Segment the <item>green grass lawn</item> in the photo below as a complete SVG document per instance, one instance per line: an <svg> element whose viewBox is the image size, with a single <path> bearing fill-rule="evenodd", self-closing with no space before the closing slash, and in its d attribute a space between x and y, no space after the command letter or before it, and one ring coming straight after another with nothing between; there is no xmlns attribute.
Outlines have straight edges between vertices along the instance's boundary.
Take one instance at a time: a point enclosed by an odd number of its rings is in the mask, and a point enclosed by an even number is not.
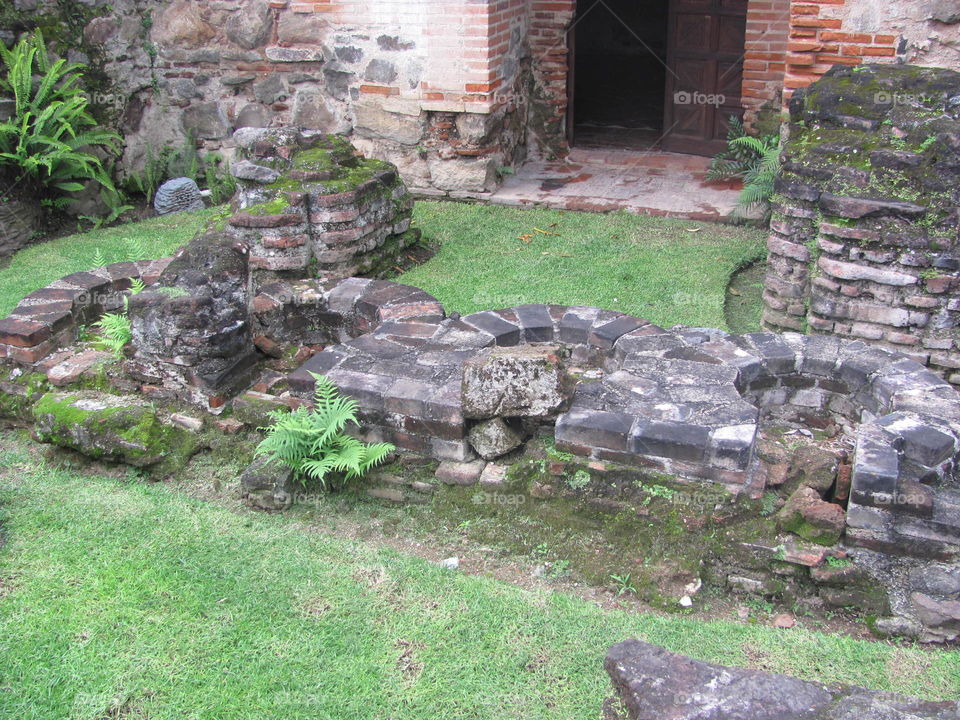
<svg viewBox="0 0 960 720"><path fill-rule="evenodd" d="M426 237L440 242L439 252L432 260L404 274L400 280L428 291L443 302L448 311L471 312L528 303L584 304L635 314L666 327L674 324L726 328L723 309L727 283L734 270L764 255L765 232L752 228L636 216L625 213L603 215L538 209L523 210L505 207L423 202L417 204L416 221ZM519 236L530 236L527 243Z"/></svg>
<svg viewBox="0 0 960 720"><path fill-rule="evenodd" d="M444 303L448 311L470 312L532 302L593 305L635 314L667 327L676 323L724 328L724 294L732 272L764 253L764 233L758 229L619 214L605 215L547 210L530 210L446 202L418 202L414 218L427 239L441 243L438 255L397 279L425 289ZM66 274L91 268L98 251L105 262L166 256L189 240L213 211L171 216L57 239L21 250L0 273L0 316L7 315L24 295ZM529 243L518 238L529 234Z"/></svg>
<svg viewBox="0 0 960 720"><path fill-rule="evenodd" d="M239 513L181 495L163 485L75 475L38 464L26 441L7 432L0 460L0 515L7 544L0 549L0 717L19 720L186 719L336 718L369 719L488 718L492 720L596 718L610 687L601 663L610 644L633 635L698 658L797 674L809 680L844 681L943 699L960 693L960 653L867 642L802 630L607 611L559 592L525 590L489 579L443 570L423 560L308 530L293 517Z"/></svg>

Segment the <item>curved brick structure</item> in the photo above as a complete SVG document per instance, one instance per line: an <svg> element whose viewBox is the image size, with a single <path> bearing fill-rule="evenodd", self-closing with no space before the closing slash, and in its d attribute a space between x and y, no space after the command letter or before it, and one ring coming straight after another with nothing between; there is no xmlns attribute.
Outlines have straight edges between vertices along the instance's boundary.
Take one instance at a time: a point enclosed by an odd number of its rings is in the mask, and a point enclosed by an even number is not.
<svg viewBox="0 0 960 720"><path fill-rule="evenodd" d="M774 331L805 330L866 341L903 352L934 369L955 384L960 383L960 347L957 343L957 328L960 324L960 247L958 243L960 158L960 72L905 66L864 66L855 68L836 67L814 85L796 94L791 102L790 140L784 147L782 172L776 183L764 300L763 326Z"/></svg>
<svg viewBox="0 0 960 720"><path fill-rule="evenodd" d="M367 434L443 460L470 460L474 455L467 438L471 423L464 415L461 399L462 364L485 348L536 343L560 344L570 351L572 362L602 368L602 378L578 384L569 408L555 420L557 447L577 454L649 468L683 478L721 482L733 488L764 484L755 455L756 430L770 414L808 422L834 418L857 436L849 519L849 541L897 553L949 556L960 550L960 491L953 489L954 462L960 449L960 397L948 383L907 356L859 342L827 337L763 333L733 336L717 330L684 329L669 331L638 318L596 308L527 305L452 319L414 317L384 322L370 332L319 353L288 378L293 392L308 397L314 384L310 372L323 373L359 402Z"/></svg>
<svg viewBox="0 0 960 720"><path fill-rule="evenodd" d="M73 273L27 295L6 318L0 320L0 357L24 364L33 364L75 341L78 327L93 322L105 312L115 311L123 307L123 297L135 278L149 285L155 282L172 258L158 260L116 263L84 272Z"/></svg>

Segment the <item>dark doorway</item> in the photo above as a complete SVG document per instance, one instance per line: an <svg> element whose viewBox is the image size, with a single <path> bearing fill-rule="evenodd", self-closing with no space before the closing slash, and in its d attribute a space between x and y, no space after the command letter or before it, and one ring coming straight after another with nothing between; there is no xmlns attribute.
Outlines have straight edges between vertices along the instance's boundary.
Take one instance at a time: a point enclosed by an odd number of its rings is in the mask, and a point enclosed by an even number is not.
<svg viewBox="0 0 960 720"><path fill-rule="evenodd" d="M579 0L571 40L573 47L573 93L572 141L579 146L647 150L656 144L663 130L667 51L668 0Z"/></svg>
<svg viewBox="0 0 960 720"><path fill-rule="evenodd" d="M569 76L568 139L575 146L625 149L642 151L657 149L710 156L723 149L730 115L742 115L741 90L747 0L578 0L576 18L568 38L570 50Z"/></svg>

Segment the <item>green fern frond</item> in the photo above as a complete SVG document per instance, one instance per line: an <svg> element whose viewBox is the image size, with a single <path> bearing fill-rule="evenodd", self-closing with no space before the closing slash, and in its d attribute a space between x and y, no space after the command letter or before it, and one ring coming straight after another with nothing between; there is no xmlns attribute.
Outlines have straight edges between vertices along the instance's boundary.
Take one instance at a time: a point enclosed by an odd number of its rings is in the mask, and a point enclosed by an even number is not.
<svg viewBox="0 0 960 720"><path fill-rule="evenodd" d="M302 406L291 412L277 411L270 413L271 425L260 429L267 433L256 449L256 455L268 457L292 469L301 482L313 480L326 490L335 489L337 482L359 478L374 466L381 463L395 448L387 443L367 445L343 431L349 424L358 425L357 415L358 405L353 399L341 395L335 384L323 376L315 374L314 407Z"/></svg>

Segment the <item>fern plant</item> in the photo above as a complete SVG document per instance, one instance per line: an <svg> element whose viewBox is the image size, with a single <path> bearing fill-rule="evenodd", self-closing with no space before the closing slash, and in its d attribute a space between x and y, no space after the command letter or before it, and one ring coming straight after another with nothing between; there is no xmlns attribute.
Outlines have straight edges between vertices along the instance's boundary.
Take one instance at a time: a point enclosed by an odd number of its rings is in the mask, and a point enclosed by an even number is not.
<svg viewBox="0 0 960 720"><path fill-rule="evenodd" d="M743 136L731 142L738 147L745 147L757 154L758 160L743 176L744 186L740 194L735 212L738 216L744 216L757 209L763 211L764 217L768 219L770 214L769 201L774 192L775 181L781 167L781 148L779 140L773 137L761 138L750 136Z"/></svg>
<svg viewBox="0 0 960 720"><path fill-rule="evenodd" d="M0 76L0 93L14 99L14 112L8 120L0 123L0 166L9 169L11 183L0 194L6 194L19 187L22 192L39 191L42 202L57 207L64 207L71 200L61 194L82 190L84 181L94 180L109 191L116 191L100 158L88 150L93 147L115 152L120 139L116 133L98 128L95 120L88 110L88 100L79 85L83 66L60 59L53 62L46 50L42 33L38 30L31 37L23 39L10 50L0 42L0 60L4 68Z"/></svg>
<svg viewBox="0 0 960 720"><path fill-rule="evenodd" d="M738 142L739 139L748 136L741 119L736 116L730 116L727 135L727 148L712 159L706 174L706 179L711 182L733 179L741 179L757 163L757 154L748 147Z"/></svg>
<svg viewBox="0 0 960 720"><path fill-rule="evenodd" d="M128 314L124 313L106 313L93 325L99 329L100 338L96 343L98 348L110 351L118 361L124 357L124 348L132 339L132 324Z"/></svg>
<svg viewBox="0 0 960 720"><path fill-rule="evenodd" d="M315 381L314 408L302 406L291 412L275 411L270 414L273 424L265 428L267 435L257 448L256 456L265 456L292 469L296 478L304 484L312 478L325 490L336 490L343 483L362 476L385 459L396 448L388 443L366 444L343 432L349 424L358 425L357 416L358 407L355 401L340 394L335 384L321 375L313 374Z"/></svg>
<svg viewBox="0 0 960 720"><path fill-rule="evenodd" d="M124 296L124 311L120 313L106 313L93 325L99 329L100 337L96 344L98 348L110 351L117 360L124 359L124 349L128 343L132 341L132 322L129 316L129 296ZM145 289L145 283L139 278L132 278L131 283L130 295L137 294Z"/></svg>

